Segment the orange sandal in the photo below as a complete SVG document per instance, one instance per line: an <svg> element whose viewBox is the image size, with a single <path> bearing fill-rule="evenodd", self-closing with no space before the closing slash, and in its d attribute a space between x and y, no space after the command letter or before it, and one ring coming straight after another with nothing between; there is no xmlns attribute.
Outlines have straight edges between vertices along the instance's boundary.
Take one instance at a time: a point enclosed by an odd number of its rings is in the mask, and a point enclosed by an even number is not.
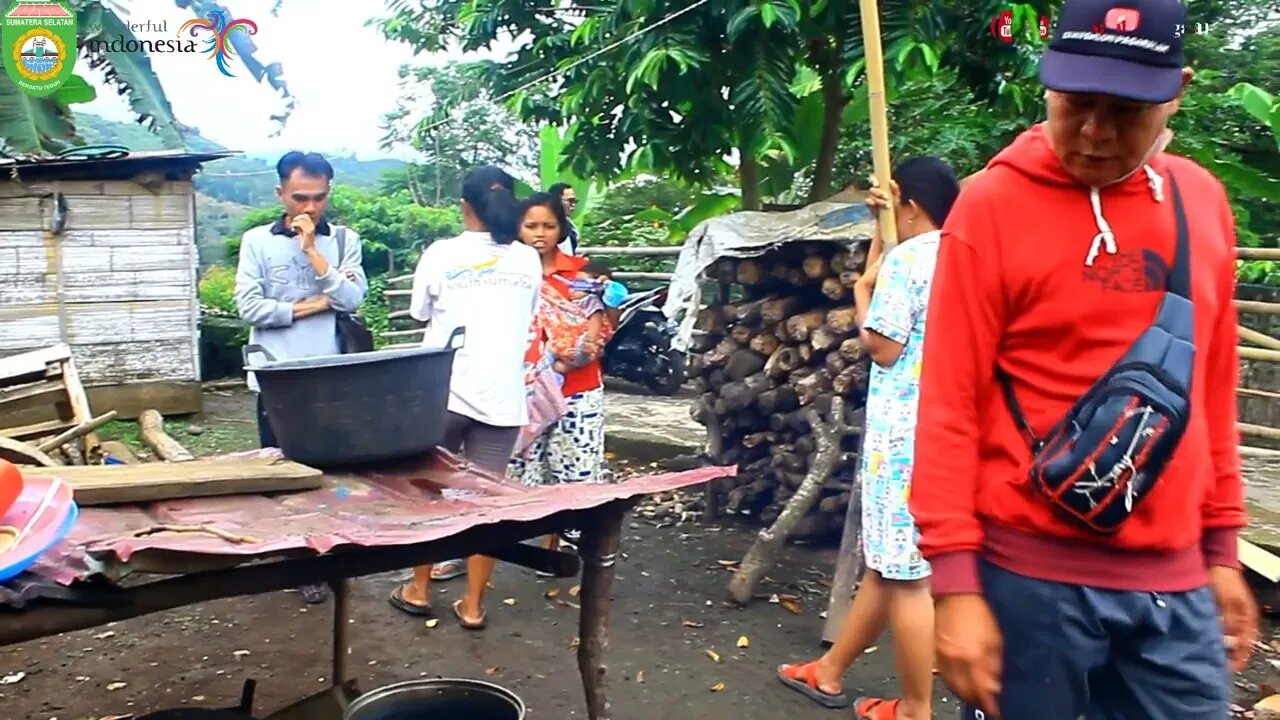
<svg viewBox="0 0 1280 720"><path fill-rule="evenodd" d="M819 688L816 673L816 660L807 663L797 664L785 664L777 667L777 676L781 682L819 704L829 709L843 709L850 705L848 697L843 693L835 694L827 693Z"/></svg>
<svg viewBox="0 0 1280 720"><path fill-rule="evenodd" d="M897 709L901 701L897 699L888 700L879 698L861 697L854 702L855 716L858 720L896 720Z"/></svg>

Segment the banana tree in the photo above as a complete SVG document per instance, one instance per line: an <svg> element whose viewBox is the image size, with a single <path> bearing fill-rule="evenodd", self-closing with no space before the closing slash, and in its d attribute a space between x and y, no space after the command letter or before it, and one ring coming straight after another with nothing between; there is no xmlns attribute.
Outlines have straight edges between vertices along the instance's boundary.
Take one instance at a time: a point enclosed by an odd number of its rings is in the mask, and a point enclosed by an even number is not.
<svg viewBox="0 0 1280 720"><path fill-rule="evenodd" d="M101 71L107 85L127 100L139 123L158 135L167 147L183 147L182 129L146 54L141 52L115 52L91 41L120 39L135 46L138 39L128 24L126 10L110 0L70 0L69 6L77 15L77 43L82 61L91 69ZM83 144L76 131L72 105L93 101L97 94L81 75L75 75L57 92L44 98L34 98L22 93L11 82L0 83L0 155L49 155ZM230 33L226 39L235 49L242 63L258 81L267 80L287 101L282 113L273 117L282 128L293 108L293 101L283 80L279 64L264 66L258 61L252 41L241 33ZM173 0L176 7L190 10L198 17L207 17L216 11L230 17L221 4L212 0Z"/></svg>
<svg viewBox="0 0 1280 720"><path fill-rule="evenodd" d="M1275 137L1278 149L1280 149L1280 99L1263 89L1249 83L1238 83L1229 90L1229 95L1236 100L1239 104L1265 127L1269 127Z"/></svg>

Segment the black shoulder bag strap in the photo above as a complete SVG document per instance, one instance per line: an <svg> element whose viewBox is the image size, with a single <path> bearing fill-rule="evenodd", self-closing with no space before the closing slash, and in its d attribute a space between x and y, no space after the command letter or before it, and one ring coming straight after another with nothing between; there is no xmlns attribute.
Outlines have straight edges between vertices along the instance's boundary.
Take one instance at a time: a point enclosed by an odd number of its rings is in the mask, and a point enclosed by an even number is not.
<svg viewBox="0 0 1280 720"><path fill-rule="evenodd" d="M1166 292L1191 300L1189 256L1189 227L1175 177L1170 172L1169 181L1175 216L1176 230L1175 253L1174 263L1166 279ZM997 366L994 373L1000 384L1005 401L1015 420L1033 452L1038 452L1043 442L1030 425L1018 402L1009 376Z"/></svg>

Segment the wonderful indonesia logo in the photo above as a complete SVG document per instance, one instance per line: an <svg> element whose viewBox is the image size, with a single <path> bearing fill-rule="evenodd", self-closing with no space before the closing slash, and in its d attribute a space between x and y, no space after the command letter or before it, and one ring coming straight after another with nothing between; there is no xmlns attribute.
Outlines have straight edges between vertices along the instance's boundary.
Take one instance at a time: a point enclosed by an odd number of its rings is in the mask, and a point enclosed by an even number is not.
<svg viewBox="0 0 1280 720"><path fill-rule="evenodd" d="M215 67L223 76L234 77L230 62L237 54L237 45L258 31L255 21L243 18L233 18L218 9L203 17L188 20L172 29L168 20L121 21L119 27L103 26L84 27L83 40L77 41L77 16L65 0L0 0L0 7L6 7L0 27L0 49L8 76L20 90L31 96L42 97L55 93L72 75L77 54L81 47L91 53L116 53L125 54L202 53L215 60Z"/></svg>

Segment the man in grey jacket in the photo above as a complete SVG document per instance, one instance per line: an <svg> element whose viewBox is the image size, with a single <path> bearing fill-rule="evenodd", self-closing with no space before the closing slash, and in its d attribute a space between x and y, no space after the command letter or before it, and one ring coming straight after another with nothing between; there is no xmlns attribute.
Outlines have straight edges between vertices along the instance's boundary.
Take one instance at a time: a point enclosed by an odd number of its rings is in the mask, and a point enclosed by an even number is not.
<svg viewBox="0 0 1280 720"><path fill-rule="evenodd" d="M285 211L274 223L250 229L243 235L236 278L235 297L240 317L252 326L249 342L264 347L275 359L291 359L341 353L335 312L354 312L363 301L368 285L361 264L361 242L354 230L334 228L325 218L333 171L331 165L319 154L293 151L283 156L276 165L280 183L277 190ZM259 397L257 405L260 442L264 448L278 445ZM251 373L247 381L251 390L258 392L256 378Z"/></svg>
<svg viewBox="0 0 1280 720"><path fill-rule="evenodd" d="M274 223L249 229L242 238L234 293L240 317L251 326L249 342L263 347L276 359L289 359L341 353L335 312L354 312L364 300L368 285L362 266L361 242L356 232L332 226L325 218L333 172L330 163L320 154L291 151L277 162L278 183L277 192L285 210ZM278 446L260 396L257 400L258 431L262 448ZM328 588L321 584L300 588L308 603L324 602ZM256 379L250 372L248 386L257 394L259 389Z"/></svg>

